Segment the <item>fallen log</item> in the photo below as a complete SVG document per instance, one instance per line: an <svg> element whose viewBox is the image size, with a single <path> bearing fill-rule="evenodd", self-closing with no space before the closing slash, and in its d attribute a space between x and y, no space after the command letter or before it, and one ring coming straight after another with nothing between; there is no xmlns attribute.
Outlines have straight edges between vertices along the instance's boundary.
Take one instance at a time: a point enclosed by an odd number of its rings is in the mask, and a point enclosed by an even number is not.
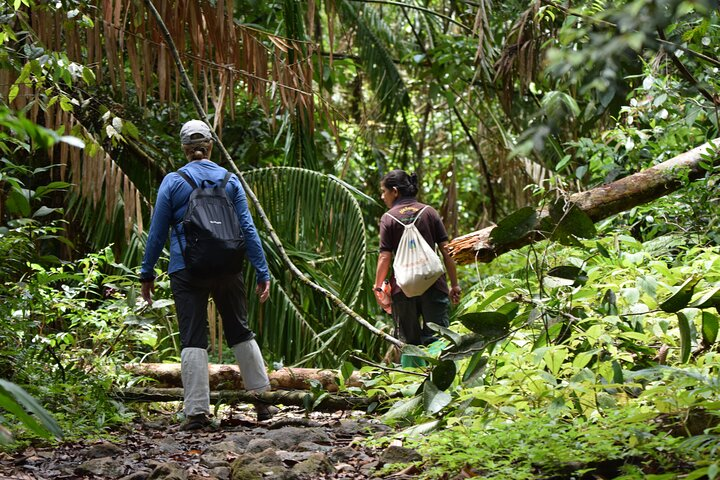
<svg viewBox="0 0 720 480"><path fill-rule="evenodd" d="M701 165L702 159L720 145L720 137L655 166L608 184L583 192L570 195L567 200L589 216L592 221L596 222L641 204L647 203L677 190L685 185L685 179L696 180L707 173ZM502 254L545 238L538 229L541 221L549 215L547 209L538 212L535 226L528 234L514 242L499 245L491 242L491 233L497 227L491 226L453 239L448 246L450 254L457 264L469 264L475 262L488 263ZM717 165L720 156L714 155L708 162Z"/></svg>
<svg viewBox="0 0 720 480"><path fill-rule="evenodd" d="M319 399L317 405L313 405L315 400L312 394L306 391L271 391L258 393L241 390L227 390L223 391L210 391L210 402L214 404L257 403L262 403L270 405L280 405L307 407L312 405L312 410L321 411L360 410L367 410L372 403L379 402L378 398L337 395L328 394ZM118 391L113 396L117 399L124 402L166 402L183 400L183 388L140 388L136 387Z"/></svg>
<svg viewBox="0 0 720 480"><path fill-rule="evenodd" d="M312 388L312 383L317 382L325 390L329 392L338 392L338 386L337 380L339 373L335 370L327 369L289 368L285 367L268 373L272 390L306 390ZM123 366L128 372L152 379L155 387L182 387L182 382L180 372L180 363L134 363ZM243 390L244 386L238 365L232 364L209 364L210 390ZM362 385L360 376L354 372L346 382L347 386L358 387Z"/></svg>

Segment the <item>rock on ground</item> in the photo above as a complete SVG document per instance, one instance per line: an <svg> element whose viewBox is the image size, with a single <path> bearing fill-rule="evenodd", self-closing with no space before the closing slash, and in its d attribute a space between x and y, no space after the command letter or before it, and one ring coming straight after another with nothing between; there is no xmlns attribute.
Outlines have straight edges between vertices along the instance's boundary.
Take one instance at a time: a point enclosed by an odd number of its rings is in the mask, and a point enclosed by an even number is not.
<svg viewBox="0 0 720 480"><path fill-rule="evenodd" d="M168 415L132 424L117 432L112 432L112 440L72 443L46 448L32 447L14 455L0 454L0 479L27 480L237 480L369 479L380 478L380 467L387 463L419 462L420 456L414 451L394 446L379 450L363 447L361 440L386 431L388 427L354 412L341 414L313 413L307 417L297 409L288 408L269 422L258 423L241 414L222 419L216 428L201 431L185 432L179 430L179 424ZM392 479L412 478L395 474Z"/></svg>

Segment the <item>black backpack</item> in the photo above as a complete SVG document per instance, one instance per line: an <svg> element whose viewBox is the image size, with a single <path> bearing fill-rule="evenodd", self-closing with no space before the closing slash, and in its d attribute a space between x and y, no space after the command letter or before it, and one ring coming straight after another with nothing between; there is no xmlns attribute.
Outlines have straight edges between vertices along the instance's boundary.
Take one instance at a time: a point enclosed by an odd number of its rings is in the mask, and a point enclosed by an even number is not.
<svg viewBox="0 0 720 480"><path fill-rule="evenodd" d="M193 189L188 201L187 209L181 222L185 235L185 248L180 244L187 270L194 275L200 277L214 277L237 273L242 271L245 253L245 243L240 224L234 205L226 194L226 185L232 175L228 171L220 184L206 180L202 181L200 187L185 173L178 171L178 173ZM180 238L176 224L176 232Z"/></svg>

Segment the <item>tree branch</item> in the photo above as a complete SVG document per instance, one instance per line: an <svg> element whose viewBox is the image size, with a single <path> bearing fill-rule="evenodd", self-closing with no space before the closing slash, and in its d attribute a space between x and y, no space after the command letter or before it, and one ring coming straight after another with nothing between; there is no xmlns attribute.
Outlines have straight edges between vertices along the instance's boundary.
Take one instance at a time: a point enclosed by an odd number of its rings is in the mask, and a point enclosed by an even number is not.
<svg viewBox="0 0 720 480"><path fill-rule="evenodd" d="M442 18L462 28L470 33L474 33L473 30L462 23L450 17L427 8L414 5L411 5L389 0L349 0L358 3L373 3L391 5L421 11L428 14Z"/></svg>

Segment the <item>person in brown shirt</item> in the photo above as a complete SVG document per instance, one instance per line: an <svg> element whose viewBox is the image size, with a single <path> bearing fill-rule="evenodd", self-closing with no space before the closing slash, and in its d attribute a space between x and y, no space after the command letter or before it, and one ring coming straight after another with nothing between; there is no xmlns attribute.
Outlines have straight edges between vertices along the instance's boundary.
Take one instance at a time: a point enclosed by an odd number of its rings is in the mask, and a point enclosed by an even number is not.
<svg viewBox="0 0 720 480"><path fill-rule="evenodd" d="M426 325L431 322L447 328L449 321L449 302L457 303L461 295L461 289L458 284L455 264L448 251L448 234L437 211L429 206L417 219L415 224L419 232L432 248L439 247L447 274L450 279L451 288L449 290L445 275L440 276L436 282L421 295L414 297L407 297L396 283L394 277L390 278L392 298L392 313L398 338L408 344L427 345L435 340L433 333ZM389 210L380 219L380 249L374 286L375 292L382 292L383 283L389 274L393 256L396 252L404 229L391 215L405 224L410 224L415 220L418 214L426 205L417 201L418 183L416 174L408 175L404 170L392 170L381 179L381 198Z"/></svg>

